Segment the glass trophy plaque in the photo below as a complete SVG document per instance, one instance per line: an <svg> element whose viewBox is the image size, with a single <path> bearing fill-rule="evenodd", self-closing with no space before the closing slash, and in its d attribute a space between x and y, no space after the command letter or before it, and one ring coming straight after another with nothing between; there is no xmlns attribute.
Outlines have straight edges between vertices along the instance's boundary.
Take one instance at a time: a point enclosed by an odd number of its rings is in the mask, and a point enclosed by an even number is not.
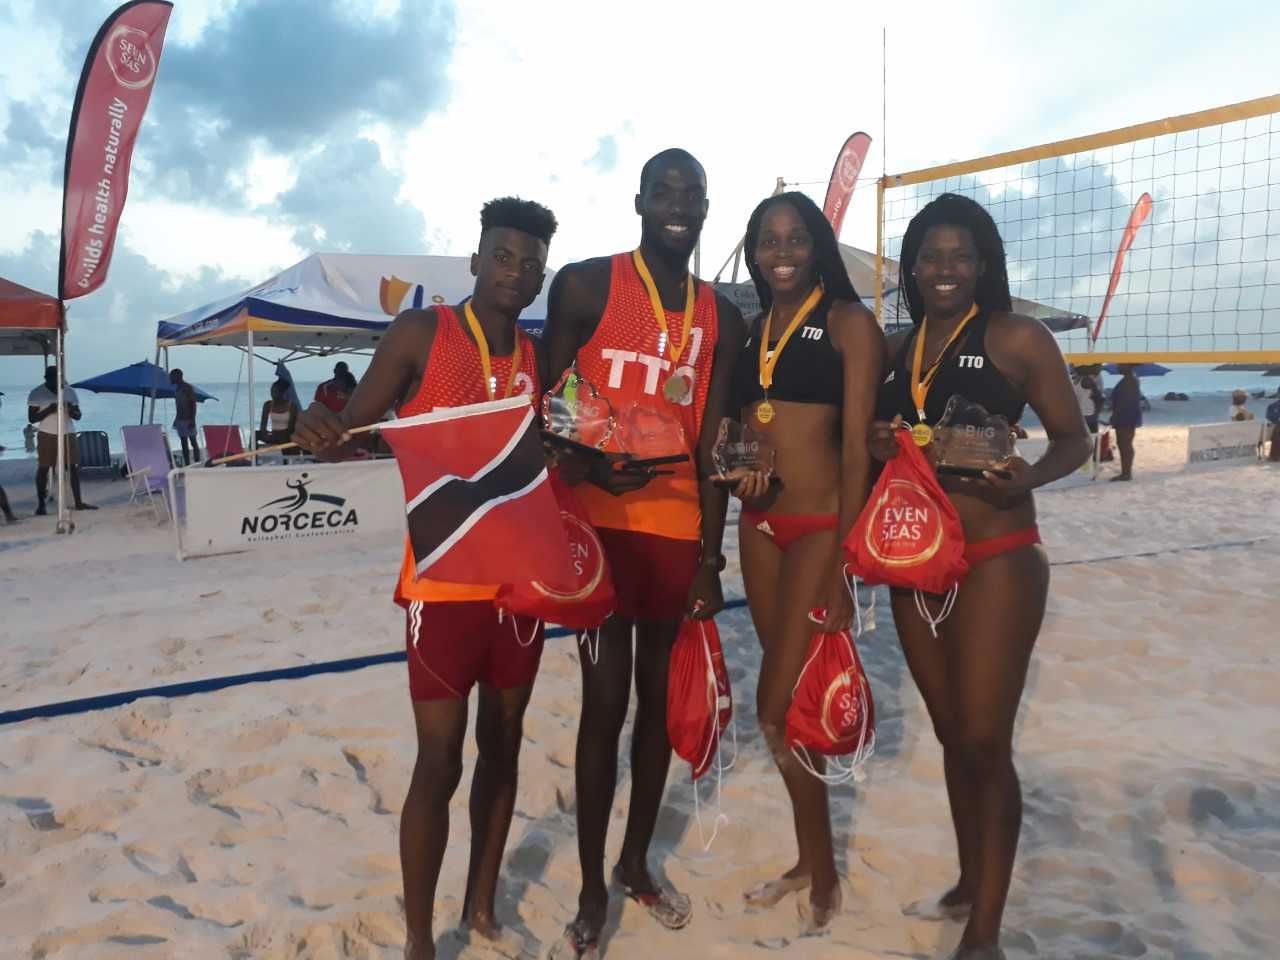
<svg viewBox="0 0 1280 960"><path fill-rule="evenodd" d="M725 486L736 486L739 481L752 474L758 473L772 481L776 451L768 439L749 426L729 418L723 418L720 423L716 441L712 451L712 458L716 471L714 483Z"/></svg>
<svg viewBox="0 0 1280 960"><path fill-rule="evenodd" d="M966 476L981 476L984 471L999 469L1014 453L1014 436L1006 416L989 414L985 408L958 395L953 395L948 402L942 417L933 429L933 455L937 472Z"/></svg>
<svg viewBox="0 0 1280 960"><path fill-rule="evenodd" d="M684 428L674 408L667 404L644 406L637 403L632 405L618 417L615 439L617 446L628 457L624 466L637 469L689 461L689 444Z"/></svg>
<svg viewBox="0 0 1280 960"><path fill-rule="evenodd" d="M544 395L542 401L542 413L544 422L543 437L554 445L572 449L596 457L604 457L603 447L615 432L616 425L611 404L606 398L600 396L593 384L583 379L572 366L564 373L555 387Z"/></svg>

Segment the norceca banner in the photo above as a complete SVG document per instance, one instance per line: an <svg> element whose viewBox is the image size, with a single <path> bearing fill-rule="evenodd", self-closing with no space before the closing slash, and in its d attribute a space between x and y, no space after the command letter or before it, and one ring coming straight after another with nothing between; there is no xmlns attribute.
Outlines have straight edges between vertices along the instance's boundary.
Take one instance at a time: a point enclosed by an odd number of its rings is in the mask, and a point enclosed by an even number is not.
<svg viewBox="0 0 1280 960"><path fill-rule="evenodd" d="M404 536L406 523L402 482L394 459L345 463L250 467L190 468L172 471L170 480L180 558L242 551L265 545L304 541L328 544L356 536L379 535L396 544Z"/></svg>
<svg viewBox="0 0 1280 960"><path fill-rule="evenodd" d="M1258 420L1192 426L1188 428L1188 464L1193 465L1221 462L1244 463L1258 459L1258 448L1261 436L1261 426Z"/></svg>

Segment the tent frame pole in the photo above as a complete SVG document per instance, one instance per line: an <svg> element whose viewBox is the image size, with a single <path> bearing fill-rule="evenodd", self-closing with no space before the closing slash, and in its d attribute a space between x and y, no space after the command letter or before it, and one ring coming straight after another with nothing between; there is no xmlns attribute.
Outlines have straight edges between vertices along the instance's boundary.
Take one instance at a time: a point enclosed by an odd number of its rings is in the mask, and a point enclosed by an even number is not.
<svg viewBox="0 0 1280 960"><path fill-rule="evenodd" d="M255 399L254 354L254 334L251 324L247 327L247 352L248 374L247 381L249 402L248 407L249 419L250 451L257 451L257 433L254 422L254 418L256 407ZM252 461L256 466L256 457Z"/></svg>
<svg viewBox="0 0 1280 960"><path fill-rule="evenodd" d="M67 434L64 401L65 359L64 329L65 323L65 304L60 304L62 313L61 322L56 332L56 358L57 376L56 413L58 417L56 438L57 442L56 464L58 507L56 534L71 534L74 530L74 524L70 519L66 501L67 488L65 472L67 468L65 450Z"/></svg>

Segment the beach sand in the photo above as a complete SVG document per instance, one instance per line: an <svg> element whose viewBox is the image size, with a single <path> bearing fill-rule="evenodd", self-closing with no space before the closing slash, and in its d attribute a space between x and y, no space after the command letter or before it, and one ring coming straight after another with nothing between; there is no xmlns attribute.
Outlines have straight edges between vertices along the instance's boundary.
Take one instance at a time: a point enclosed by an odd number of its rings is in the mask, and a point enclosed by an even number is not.
<svg viewBox="0 0 1280 960"><path fill-rule="evenodd" d="M1280 942L1280 671L1275 629L1280 546L1280 466L1186 468L1184 429L1157 425L1138 432L1137 481L1044 492L1038 504L1054 571L1049 606L1016 733L1026 817L1004 930L1009 958L1268 958ZM265 684L0 727L0 956L18 958L399 958L403 934L396 831L415 751L403 663ZM389 599L401 547L395 543L273 549L178 563L170 533L127 501L124 481L87 483L85 496L105 509L80 516L74 537L54 537L52 519L33 519L29 467L6 462L3 481L25 522L0 530L0 711L161 684L402 649L402 615ZM903 917L901 905L944 889L955 877L955 857L938 748L883 607L877 630L860 643L877 702L878 746L865 783L834 789L832 802L845 907L828 938L798 941L794 898L765 913L744 913L741 890L792 866L795 853L786 795L755 728L754 685L761 657L745 609L719 617L735 691L739 757L723 786L724 824L709 854L702 851L686 766L674 764L651 863L695 902L691 927L671 934L616 897L608 923L608 958L792 956L796 958L945 958L961 930ZM522 778L497 906L508 935L499 948L468 943L455 932L467 862L467 777L456 795L436 926L441 957L541 956L575 910L577 887L572 768L580 683L575 641L549 640L526 723ZM629 779L624 763L608 852L620 846ZM731 561L725 593L740 597L742 584Z"/></svg>

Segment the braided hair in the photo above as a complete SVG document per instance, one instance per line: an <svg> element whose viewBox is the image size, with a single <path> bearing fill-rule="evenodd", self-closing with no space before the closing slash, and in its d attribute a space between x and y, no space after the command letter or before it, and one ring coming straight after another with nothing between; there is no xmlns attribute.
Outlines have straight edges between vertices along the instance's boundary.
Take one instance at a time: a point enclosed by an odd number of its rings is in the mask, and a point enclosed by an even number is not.
<svg viewBox="0 0 1280 960"><path fill-rule="evenodd" d="M950 226L968 230L974 242L979 259L985 267L976 282L975 301L981 312L1012 310L1004 244L994 220L983 206L970 198L952 193L943 193L923 207L910 221L902 240L899 283L913 323L919 325L925 314L924 302L913 272L916 261L925 236L931 227Z"/></svg>
<svg viewBox="0 0 1280 960"><path fill-rule="evenodd" d="M821 210L811 198L801 192L791 191L772 196L762 201L751 214L747 225L744 246L747 256L747 268L756 288L762 309L766 311L772 307L772 292L755 258L754 252L758 242L764 215L776 203L789 203L800 217L813 240L815 274L829 298L857 303L861 302L848 275L833 229Z"/></svg>

